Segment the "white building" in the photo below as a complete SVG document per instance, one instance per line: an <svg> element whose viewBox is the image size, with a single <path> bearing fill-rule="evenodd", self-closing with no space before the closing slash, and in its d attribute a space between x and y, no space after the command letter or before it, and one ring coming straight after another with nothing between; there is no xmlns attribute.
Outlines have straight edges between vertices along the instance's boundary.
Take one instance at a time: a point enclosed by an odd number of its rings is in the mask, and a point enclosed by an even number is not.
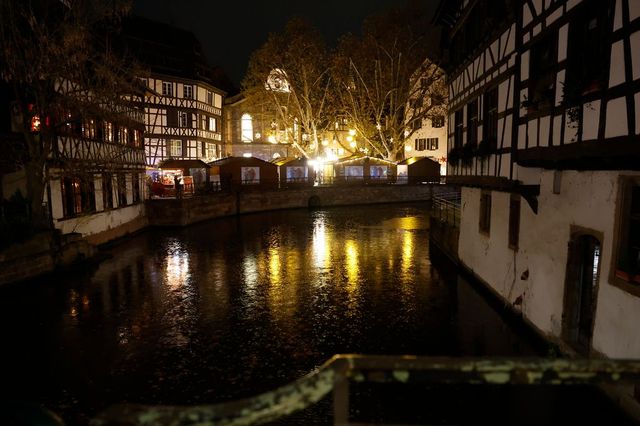
<svg viewBox="0 0 640 426"><path fill-rule="evenodd" d="M522 311L523 318L545 335L585 355L624 358L640 358L640 270L639 265L640 234L640 0L474 1L442 1L437 19L447 27L449 43L449 175L462 186L462 206L458 254L462 263L506 301Z"/></svg>

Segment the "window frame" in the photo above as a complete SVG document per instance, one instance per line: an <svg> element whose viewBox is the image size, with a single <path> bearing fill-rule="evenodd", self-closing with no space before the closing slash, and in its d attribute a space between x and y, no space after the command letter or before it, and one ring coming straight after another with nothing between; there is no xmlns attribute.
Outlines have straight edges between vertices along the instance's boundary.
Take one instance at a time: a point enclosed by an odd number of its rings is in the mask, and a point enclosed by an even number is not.
<svg viewBox="0 0 640 426"><path fill-rule="evenodd" d="M436 116L431 119L432 127L435 128L441 128L445 126L445 117L441 115L440 116Z"/></svg>
<svg viewBox="0 0 640 426"><path fill-rule="evenodd" d="M510 198L509 207L508 241L509 247L511 249L517 251L519 247L520 228L521 220L521 197L517 194L512 194Z"/></svg>
<svg viewBox="0 0 640 426"><path fill-rule="evenodd" d="M636 219L640 224L640 217L634 219L631 217L633 205L633 192L634 188L640 193L640 176L620 176L618 183L618 194L616 206L615 227L613 254L611 260L609 283L635 296L640 297L640 267L635 271L635 275L630 275L620 267L622 252L630 250L628 246L629 242L631 221ZM639 205L635 207L640 211L640 199L636 201ZM624 274L628 275L626 278Z"/></svg>
<svg viewBox="0 0 640 426"><path fill-rule="evenodd" d="M491 225L492 198L492 191L482 190L480 196L479 219L479 233L488 236L490 235Z"/></svg>
<svg viewBox="0 0 640 426"><path fill-rule="evenodd" d="M183 157L183 141L179 139L170 139L169 142L169 156L172 157ZM177 148L179 148L179 153L175 153L173 152L178 152Z"/></svg>
<svg viewBox="0 0 640 426"><path fill-rule="evenodd" d="M171 82L162 82L162 95L165 96L173 97L173 83Z"/></svg>
<svg viewBox="0 0 640 426"><path fill-rule="evenodd" d="M438 150L439 142L439 138L437 137L433 137L431 138L426 138L426 150L430 151L434 151Z"/></svg>
<svg viewBox="0 0 640 426"><path fill-rule="evenodd" d="M183 98L186 99L194 99L194 87L193 85L183 84Z"/></svg>

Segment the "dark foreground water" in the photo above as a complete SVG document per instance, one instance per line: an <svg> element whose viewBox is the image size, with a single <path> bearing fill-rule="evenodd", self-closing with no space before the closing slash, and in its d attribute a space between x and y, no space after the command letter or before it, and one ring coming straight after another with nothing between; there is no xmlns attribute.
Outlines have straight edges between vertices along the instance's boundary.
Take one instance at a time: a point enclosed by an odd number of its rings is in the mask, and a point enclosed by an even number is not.
<svg viewBox="0 0 640 426"><path fill-rule="evenodd" d="M219 220L185 229L150 231L107 249L112 257L95 266L0 290L1 385L2 399L35 401L62 415L69 424L82 424L104 407L116 402L188 404L214 402L248 396L282 385L309 372L336 353L517 356L539 354L527 337L519 337L455 271L432 264L428 247L428 217L425 205L380 205L311 211L299 210L269 213ZM423 404L421 411L433 411L438 424L457 424L456 415L470 409L478 411L478 416L466 414L462 420L490 424L551 424L549 419L574 419L573 409L583 412L591 406L600 416L584 415L583 424L603 419L623 421L601 397L589 390L574 391L568 399L555 390L521 390L518 398L510 388L483 390L458 387L422 393L423 389L413 389L409 398L380 393L397 412L408 413L401 401ZM373 388L355 394L354 414L379 420L383 416ZM289 420L289 424L325 424L329 419L329 403Z"/></svg>

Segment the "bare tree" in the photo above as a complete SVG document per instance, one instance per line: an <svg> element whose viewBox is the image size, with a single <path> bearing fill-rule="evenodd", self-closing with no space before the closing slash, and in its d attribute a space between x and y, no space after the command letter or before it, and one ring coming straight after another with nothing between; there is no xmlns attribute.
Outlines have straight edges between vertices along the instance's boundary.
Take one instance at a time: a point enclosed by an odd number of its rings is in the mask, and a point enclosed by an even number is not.
<svg viewBox="0 0 640 426"><path fill-rule="evenodd" d="M285 137L307 157L317 152L319 139L332 123L333 112L330 85L331 79L329 54L319 32L306 21L295 17L287 23L283 33L270 35L264 45L251 55L247 74L242 84L243 95L247 98L248 104L258 110L273 110L277 128L285 132Z"/></svg>
<svg viewBox="0 0 640 426"><path fill-rule="evenodd" d="M444 72L429 54L435 52L433 31L423 11L411 6L404 9L397 9L383 15L370 17L365 20L361 38L350 34L340 40L334 59L333 76L342 110L358 133L358 138L364 141L371 152L375 155L394 161L403 155L404 141L414 133L416 128L412 123L444 115L447 95Z"/></svg>
<svg viewBox="0 0 640 426"><path fill-rule="evenodd" d="M81 124L83 116L100 114L125 115L134 99L128 95L135 92L135 82L131 77L131 73L112 49L110 38L120 19L129 9L129 2L116 0L67 0L63 1L45 0L0 0L0 77L10 86L14 102L16 129L23 137L25 155L17 166L23 167L26 173L27 196L30 200L32 223L35 228L48 228L43 202L50 164L54 162L67 169L85 167L87 158L66 158L58 152L57 142L60 135ZM106 164L119 161L112 154L106 155L99 161ZM101 167L94 162L91 167Z"/></svg>

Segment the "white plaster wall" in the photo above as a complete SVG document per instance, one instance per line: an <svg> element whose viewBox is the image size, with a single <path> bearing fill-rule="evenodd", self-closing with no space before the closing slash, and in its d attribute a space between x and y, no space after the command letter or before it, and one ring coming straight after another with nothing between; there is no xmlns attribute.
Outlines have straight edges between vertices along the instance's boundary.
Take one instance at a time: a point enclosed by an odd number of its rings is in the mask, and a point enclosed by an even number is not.
<svg viewBox="0 0 640 426"><path fill-rule="evenodd" d="M438 160L447 157L447 121L445 115L445 122L443 127L437 128L431 127L431 120L423 120L423 126L412 134L410 139L405 140L405 157L431 157ZM438 150L427 150L419 151L415 150L415 140L419 138L438 138ZM441 173L442 175L446 174L446 160L441 163Z"/></svg>
<svg viewBox="0 0 640 426"><path fill-rule="evenodd" d="M112 210L105 211L85 216L63 220L56 221L55 227L61 230L63 234L71 233L75 232L80 233L84 236L94 235L125 224L144 216L145 214L144 203L137 204Z"/></svg>
<svg viewBox="0 0 640 426"><path fill-rule="evenodd" d="M521 203L521 222L519 248L516 252L508 247L508 230L509 194L493 191L492 196L491 229L489 237L479 233L478 228L481 189L462 187L462 215L460 229L459 255L460 260L511 304L519 296L523 296L522 311L524 316L542 331L556 337L560 337L568 240L569 242L571 225L595 230L603 235L599 287L593 342L594 349L612 358L640 358L640 333L636 325L640 322L640 299L608 284L612 252L619 175L640 175L637 171L625 173L605 171L588 172L562 171L562 182L560 194L553 194L553 170L541 171L538 215L534 214L524 199ZM522 272L529 270L528 278L523 279Z"/></svg>

